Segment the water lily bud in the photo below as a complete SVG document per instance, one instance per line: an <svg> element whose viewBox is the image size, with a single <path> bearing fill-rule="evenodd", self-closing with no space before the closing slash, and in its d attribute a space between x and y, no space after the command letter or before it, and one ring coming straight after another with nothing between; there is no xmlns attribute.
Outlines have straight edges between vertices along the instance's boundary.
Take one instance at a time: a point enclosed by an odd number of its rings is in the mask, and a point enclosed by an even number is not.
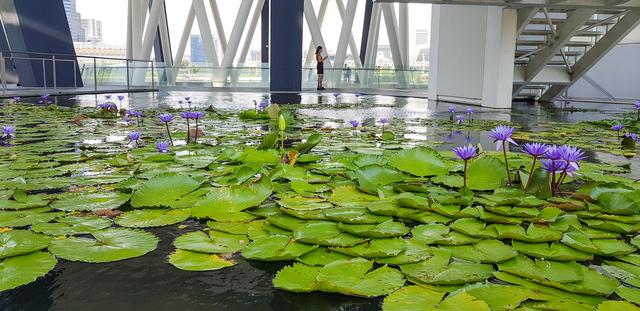
<svg viewBox="0 0 640 311"><path fill-rule="evenodd" d="M279 127L280 131L284 131L286 128L286 121L283 115L281 114L279 117Z"/></svg>

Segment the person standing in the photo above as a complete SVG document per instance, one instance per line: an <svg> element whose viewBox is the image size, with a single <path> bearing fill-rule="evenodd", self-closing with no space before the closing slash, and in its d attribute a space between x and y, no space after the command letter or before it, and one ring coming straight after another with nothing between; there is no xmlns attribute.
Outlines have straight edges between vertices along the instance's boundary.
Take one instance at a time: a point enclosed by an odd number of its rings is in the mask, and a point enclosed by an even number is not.
<svg viewBox="0 0 640 311"><path fill-rule="evenodd" d="M323 86L324 64L324 60L326 60L328 56L322 56L322 52L323 48L322 46L318 46L315 54L317 63L317 67L318 81L317 90L326 90Z"/></svg>

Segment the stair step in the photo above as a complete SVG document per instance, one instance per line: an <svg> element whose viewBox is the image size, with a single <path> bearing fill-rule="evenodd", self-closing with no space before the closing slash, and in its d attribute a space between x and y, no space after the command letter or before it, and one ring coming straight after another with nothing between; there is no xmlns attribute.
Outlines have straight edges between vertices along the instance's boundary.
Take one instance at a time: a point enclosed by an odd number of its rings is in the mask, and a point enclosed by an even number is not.
<svg viewBox="0 0 640 311"><path fill-rule="evenodd" d="M536 46L546 45L546 41L530 40L517 40L516 43L517 46ZM591 42L575 41L569 41L565 46L583 47L587 46L588 47L593 45L593 43Z"/></svg>
<svg viewBox="0 0 640 311"><path fill-rule="evenodd" d="M537 30L525 29L522 33L522 35L533 35L544 36L553 34L551 30ZM591 30L587 31L581 32L580 33L575 35L576 36L585 37L596 36L600 36L605 34L605 32L603 31Z"/></svg>
<svg viewBox="0 0 640 311"><path fill-rule="evenodd" d="M565 66L565 64L563 60L551 60L545 65L558 66ZM515 61L515 64L518 65L526 65L530 62L529 61L526 57L525 59L520 59Z"/></svg>
<svg viewBox="0 0 640 311"><path fill-rule="evenodd" d="M531 19L530 24L547 24L547 22L546 18L535 18ZM585 25L591 25L602 22L602 20L607 19L605 18L601 19L591 19L586 22L585 21ZM565 21L567 19L561 18L551 18L552 23L555 24L559 24ZM606 22L602 23L602 25L613 24L617 23L616 22L615 20L613 20Z"/></svg>
<svg viewBox="0 0 640 311"><path fill-rule="evenodd" d="M566 51L564 52L566 56L579 56L584 54L583 52L579 51ZM528 53L532 51L533 50L515 50L517 51L515 53L516 57L521 56ZM559 56L562 54L559 52L558 52L555 54Z"/></svg>

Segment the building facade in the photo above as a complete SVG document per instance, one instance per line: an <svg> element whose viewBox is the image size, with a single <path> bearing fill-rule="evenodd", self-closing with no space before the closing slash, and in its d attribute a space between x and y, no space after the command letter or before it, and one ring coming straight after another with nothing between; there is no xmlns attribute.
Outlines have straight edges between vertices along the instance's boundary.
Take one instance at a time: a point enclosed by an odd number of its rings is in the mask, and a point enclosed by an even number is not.
<svg viewBox="0 0 640 311"><path fill-rule="evenodd" d="M70 29L72 38L74 42L85 42L85 34L83 28L82 30L81 15L77 12L76 5L76 0L63 0L63 3L69 24Z"/></svg>
<svg viewBox="0 0 640 311"><path fill-rule="evenodd" d="M83 29L85 37L85 42L92 42L96 43L98 42L102 42L102 23L100 20L92 19L81 19L81 25Z"/></svg>

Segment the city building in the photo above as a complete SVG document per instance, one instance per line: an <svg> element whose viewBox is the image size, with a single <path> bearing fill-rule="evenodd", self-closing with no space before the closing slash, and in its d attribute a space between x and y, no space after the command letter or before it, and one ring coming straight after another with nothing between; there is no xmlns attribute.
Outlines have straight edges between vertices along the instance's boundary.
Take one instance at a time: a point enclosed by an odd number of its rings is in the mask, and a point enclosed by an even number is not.
<svg viewBox="0 0 640 311"><path fill-rule="evenodd" d="M88 42L102 42L102 23L100 20L92 19L82 19L81 24L84 31L85 41Z"/></svg>
<svg viewBox="0 0 640 311"><path fill-rule="evenodd" d="M191 52L190 57L191 64L205 63L207 62L205 52L203 41L201 36L192 34L190 37L190 48Z"/></svg>
<svg viewBox="0 0 640 311"><path fill-rule="evenodd" d="M429 34L427 29L418 29L416 30L415 39L415 44L418 45L428 45L429 43Z"/></svg>
<svg viewBox="0 0 640 311"><path fill-rule="evenodd" d="M85 42L85 33L82 27L81 16L77 11L76 6L76 0L63 0L64 9L67 17L72 38L74 42Z"/></svg>

